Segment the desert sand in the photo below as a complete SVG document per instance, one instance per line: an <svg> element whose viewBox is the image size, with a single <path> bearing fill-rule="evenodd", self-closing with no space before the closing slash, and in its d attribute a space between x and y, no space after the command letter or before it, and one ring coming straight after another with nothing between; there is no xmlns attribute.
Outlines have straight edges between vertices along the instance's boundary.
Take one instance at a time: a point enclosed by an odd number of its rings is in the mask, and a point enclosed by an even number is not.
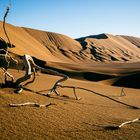
<svg viewBox="0 0 140 140"><path fill-rule="evenodd" d="M27 89L31 89L33 91L25 90L20 94L14 94L14 88L10 87L0 88L0 139L5 140L10 139L14 140L19 139L31 139L35 140L42 139L48 140L59 139L83 139L83 140L87 139L96 140L100 139L104 140L115 139L123 139L140 140L140 121L125 125L118 129L112 130L113 126L119 125L124 122L136 119L140 119L140 110L121 104L102 96L95 94L98 93L109 97L121 102L140 108L140 71L139 73L140 65L140 50L139 48L140 42L139 38L124 36L116 36L108 34L103 34L79 38L75 40L67 36L56 33L41 31L33 29L17 27L6 23L8 33L12 43L16 47L9 49L12 55L20 61L18 72L18 66L11 64L8 70L16 79L23 75L24 73L22 62L19 56L26 54L33 56L35 63L43 67L51 68L60 72L67 74L70 78L62 84L66 86L76 86L88 89L93 91L96 93L92 93L81 89L76 89L77 96L82 98L80 100L76 100L74 96L73 90L68 88L58 89L61 96L58 96L54 94L50 97L44 96L41 93L47 94L48 91L60 77L47 74L40 73L36 77L35 82L27 86ZM12 107L8 104L17 104L26 103L28 102L37 103L43 105L52 103L52 105L45 107L30 106ZM0 68L0 83L3 83L3 74ZM6 40L6 38L1 28L0 37ZM120 96L123 88L124 96Z"/></svg>

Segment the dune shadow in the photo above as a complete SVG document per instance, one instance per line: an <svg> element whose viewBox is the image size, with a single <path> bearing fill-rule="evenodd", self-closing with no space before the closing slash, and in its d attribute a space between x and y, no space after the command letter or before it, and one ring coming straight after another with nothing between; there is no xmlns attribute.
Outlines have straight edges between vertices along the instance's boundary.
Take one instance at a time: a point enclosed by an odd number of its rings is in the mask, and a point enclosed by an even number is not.
<svg viewBox="0 0 140 140"><path fill-rule="evenodd" d="M99 81L103 80L110 79L114 78L115 76L108 75L97 73L89 72L85 72L84 74L83 72L83 76L86 80L93 81Z"/></svg>
<svg viewBox="0 0 140 140"><path fill-rule="evenodd" d="M80 42L84 41L86 38L90 38L99 39L107 39L109 37L104 33L97 35L90 35L88 36L75 39L76 40Z"/></svg>
<svg viewBox="0 0 140 140"><path fill-rule="evenodd" d="M134 74L127 76L123 76L119 78L116 82L114 82L113 86L127 87L131 88L135 88L140 89L140 73L136 73L138 74Z"/></svg>
<svg viewBox="0 0 140 140"><path fill-rule="evenodd" d="M104 130L111 131L118 130L119 129L118 125L104 125L92 124L84 122L84 124L88 125L92 127L101 128L98 130L102 131L106 131Z"/></svg>

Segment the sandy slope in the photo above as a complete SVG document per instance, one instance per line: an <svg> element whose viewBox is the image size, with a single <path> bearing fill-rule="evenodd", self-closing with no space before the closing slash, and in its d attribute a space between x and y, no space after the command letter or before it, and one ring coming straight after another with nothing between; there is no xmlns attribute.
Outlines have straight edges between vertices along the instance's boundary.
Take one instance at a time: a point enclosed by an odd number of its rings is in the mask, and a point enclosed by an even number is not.
<svg viewBox="0 0 140 140"><path fill-rule="evenodd" d="M27 54L37 57L38 59L45 60L49 60L53 59L53 57L46 48L31 36L22 28L13 26L9 24L6 24L6 28L10 39L12 43L17 47L15 48L10 49L11 52L21 55ZM3 32L2 27L0 30L0 37L1 37L6 40L6 38ZM0 26L2 26L2 24L0 21ZM54 60L55 62L55 59Z"/></svg>
<svg viewBox="0 0 140 140"><path fill-rule="evenodd" d="M92 59L94 59L96 61L106 61L104 62L113 61L139 61L140 57L140 50L136 45L131 43L132 42L120 36L116 36L108 34L99 34L101 35L97 35L89 36L77 39L84 47L85 48L84 51L87 52L93 52L90 54L94 54ZM137 38L133 38L133 40L139 39ZM140 39L139 40L140 42Z"/></svg>
<svg viewBox="0 0 140 140"><path fill-rule="evenodd" d="M24 28L25 30L26 31L33 37L43 45L45 46L47 50L49 50L51 54L57 58L58 58L62 61L60 62L67 62L67 63L71 62L71 63L75 61L75 60L78 61L73 55L72 53L75 52L79 52L82 48L82 47L79 42L78 42L67 36L56 33L40 31L38 30L28 29L30 28ZM54 61L53 58L51 61L55 62Z"/></svg>
<svg viewBox="0 0 140 140"><path fill-rule="evenodd" d="M28 28L24 28L18 27L8 24L6 24L6 26L7 32L10 38L12 43L15 44L16 47L10 50L10 51L20 55L27 53L37 58L42 60L51 62L72 63L83 63L96 62L94 61L101 62L111 62L113 61L118 62L122 61L123 62L127 61L130 62L139 61L140 59L140 50L138 46L139 46L140 39L138 38L132 37L116 36L108 34L106 34L94 35L81 38L75 40L65 35L61 35L61 34L44 31L36 30ZM2 27L0 30L0 35L3 39L7 39L6 38L3 32ZM0 22L0 26L2 26L2 22Z"/></svg>
<svg viewBox="0 0 140 140"><path fill-rule="evenodd" d="M139 48L140 48L140 38L129 36L121 36L130 42L135 45Z"/></svg>
<svg viewBox="0 0 140 140"><path fill-rule="evenodd" d="M134 109L121 105L110 100L96 95L85 91L79 90L76 91L77 95L83 99L77 101L73 99L67 99L64 97L59 97L55 95L52 95L52 98L45 97L25 90L22 94L18 95L13 93L13 89L0 89L0 113L1 111L0 120L0 139L31 139L35 140L42 139L46 139L51 140L56 139L90 139L94 140L98 139L102 139L106 140L111 139L126 139L139 140L140 136L139 128L140 130L139 122L127 125L122 128L118 130L107 130L103 127L110 125L118 125L125 121L128 121L134 119L139 118L140 114L139 110ZM120 101L131 104L131 105L140 106L139 97L140 99L140 90L125 88L124 91L127 95L125 96L118 98L121 92L121 88L104 85L92 82L70 79L63 84L68 85L84 87L92 90L109 96ZM27 87L36 91L45 90L51 88L55 81L58 77L46 75L41 74L34 83ZM56 103L48 108L28 107L9 107L8 104L13 103L23 103L25 102L36 102L42 104ZM61 90L58 91L62 94L69 95L70 97L74 97L72 90L65 89ZM14 70L10 71L15 77L19 77L22 73Z"/></svg>

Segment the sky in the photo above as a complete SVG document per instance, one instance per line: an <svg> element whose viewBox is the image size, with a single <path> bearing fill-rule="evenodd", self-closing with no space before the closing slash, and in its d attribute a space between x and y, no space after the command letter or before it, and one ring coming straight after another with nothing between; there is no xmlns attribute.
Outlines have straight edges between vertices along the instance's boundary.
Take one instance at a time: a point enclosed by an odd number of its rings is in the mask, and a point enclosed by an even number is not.
<svg viewBox="0 0 140 140"><path fill-rule="evenodd" d="M6 22L7 22L16 26L32 28L47 31L56 32L62 34L67 35L73 38L77 38L85 36L106 33L117 35L129 35L131 36L140 37L140 0L0 0L0 20L3 20L4 12L5 14L7 4L11 4L9 13L7 17Z"/></svg>

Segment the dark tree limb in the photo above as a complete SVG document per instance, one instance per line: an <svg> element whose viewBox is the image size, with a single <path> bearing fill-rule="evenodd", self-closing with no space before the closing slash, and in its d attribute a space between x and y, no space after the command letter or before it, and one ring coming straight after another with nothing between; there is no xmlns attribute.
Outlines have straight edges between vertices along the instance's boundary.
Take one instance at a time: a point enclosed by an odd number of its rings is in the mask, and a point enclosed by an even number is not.
<svg viewBox="0 0 140 140"><path fill-rule="evenodd" d="M8 35L5 27L6 18L8 14L10 9L8 5L6 8L6 12L4 16L3 22L3 26L4 32L7 38L10 45L11 45L11 43ZM7 46L8 46L8 45L7 44Z"/></svg>

